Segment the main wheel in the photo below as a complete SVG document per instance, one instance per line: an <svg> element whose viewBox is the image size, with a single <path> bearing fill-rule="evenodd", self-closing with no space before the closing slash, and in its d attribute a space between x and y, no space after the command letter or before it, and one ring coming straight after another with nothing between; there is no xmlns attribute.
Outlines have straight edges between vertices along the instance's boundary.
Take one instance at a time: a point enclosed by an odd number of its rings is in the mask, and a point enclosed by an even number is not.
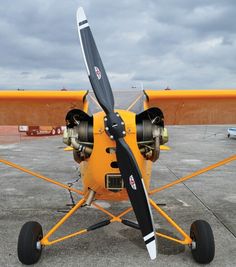
<svg viewBox="0 0 236 267"><path fill-rule="evenodd" d="M30 221L25 223L21 229L18 239L18 244L17 248L18 256L19 260L24 264L29 265L36 263L39 259L41 255L42 250L42 246L37 244L42 238L43 237L43 233L41 225L37 222L33 221Z"/></svg>
<svg viewBox="0 0 236 267"><path fill-rule="evenodd" d="M206 263L210 263L213 259L215 254L215 246L213 233L209 223L203 220L198 220L194 222L193 222L190 229L190 236L193 241L192 247L191 250L193 257L194 258L196 262L206 264Z"/></svg>

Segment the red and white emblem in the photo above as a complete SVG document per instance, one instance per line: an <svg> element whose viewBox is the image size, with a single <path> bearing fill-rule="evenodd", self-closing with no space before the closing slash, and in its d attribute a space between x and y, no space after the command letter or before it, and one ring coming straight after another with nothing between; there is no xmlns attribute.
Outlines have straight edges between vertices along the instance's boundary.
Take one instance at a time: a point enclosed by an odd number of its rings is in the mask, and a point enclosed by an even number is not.
<svg viewBox="0 0 236 267"><path fill-rule="evenodd" d="M101 72L98 67L94 66L95 72L98 79L99 81L101 78Z"/></svg>
<svg viewBox="0 0 236 267"><path fill-rule="evenodd" d="M134 179L132 174L129 178L129 182L131 187L132 187L133 190L137 190L136 184Z"/></svg>

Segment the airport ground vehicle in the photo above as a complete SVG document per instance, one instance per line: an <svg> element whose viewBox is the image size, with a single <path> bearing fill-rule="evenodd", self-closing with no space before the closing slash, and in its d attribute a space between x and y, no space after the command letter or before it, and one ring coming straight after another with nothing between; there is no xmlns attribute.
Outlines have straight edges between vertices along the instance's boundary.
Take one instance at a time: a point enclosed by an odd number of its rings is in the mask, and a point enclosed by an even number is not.
<svg viewBox="0 0 236 267"><path fill-rule="evenodd" d="M58 135L62 134L62 127L60 126L29 126L22 125L18 126L18 131L21 132L27 132L25 133L29 136L32 135L45 134Z"/></svg>
<svg viewBox="0 0 236 267"><path fill-rule="evenodd" d="M227 134L228 138L231 137L236 137L236 128L228 128L228 136Z"/></svg>

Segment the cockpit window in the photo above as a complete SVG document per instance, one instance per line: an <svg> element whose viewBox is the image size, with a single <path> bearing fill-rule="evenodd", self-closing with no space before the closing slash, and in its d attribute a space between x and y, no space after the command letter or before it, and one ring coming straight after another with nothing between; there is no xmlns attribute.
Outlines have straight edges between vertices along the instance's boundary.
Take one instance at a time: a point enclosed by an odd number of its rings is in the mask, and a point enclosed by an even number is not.
<svg viewBox="0 0 236 267"><path fill-rule="evenodd" d="M122 109L131 111L137 113L139 113L143 111L143 104L145 97L142 91L114 91L113 94L114 94L115 104L115 109ZM103 110L101 108L99 105L93 92L89 92L87 99L89 103L89 113L92 114Z"/></svg>

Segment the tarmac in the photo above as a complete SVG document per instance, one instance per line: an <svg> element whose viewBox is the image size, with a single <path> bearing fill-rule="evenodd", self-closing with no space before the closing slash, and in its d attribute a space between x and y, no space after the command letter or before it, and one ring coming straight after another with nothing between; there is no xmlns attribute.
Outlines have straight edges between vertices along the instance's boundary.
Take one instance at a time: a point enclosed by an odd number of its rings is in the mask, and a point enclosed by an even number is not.
<svg viewBox="0 0 236 267"><path fill-rule="evenodd" d="M188 233L192 222L199 219L203 219L209 222L214 232L216 248L215 258L208 266L236 266L236 161L235 161L156 194L153 198L158 204L163 204L162 208ZM37 266L102 266L199 266L193 259L189 248L158 238L158 255L154 262L150 260L139 231L117 223L108 226L45 248ZM0 193L0 266L22 266L17 257L17 241L19 232L23 224L27 221L35 220L42 223L44 234L63 216L70 199L67 191L0 163L0 176L1 180ZM154 164L151 183L152 188L160 186L231 156L236 154L236 139L227 138L227 126L168 126L170 151L162 151L159 160ZM72 152L65 152L61 136L54 137L45 136L32 138L21 138L18 142L0 144L0 158L10 161L64 183L78 178L78 166L73 160ZM106 218L104 214L91 207L84 207L75 214L58 232L58 236L76 231ZM153 211L155 227L175 235L175 232L158 214ZM128 202L111 203L99 201L102 206L118 213L129 206ZM135 220L133 213L126 217ZM77 183L75 188L81 188L81 183ZM76 201L78 196L74 196Z"/></svg>

